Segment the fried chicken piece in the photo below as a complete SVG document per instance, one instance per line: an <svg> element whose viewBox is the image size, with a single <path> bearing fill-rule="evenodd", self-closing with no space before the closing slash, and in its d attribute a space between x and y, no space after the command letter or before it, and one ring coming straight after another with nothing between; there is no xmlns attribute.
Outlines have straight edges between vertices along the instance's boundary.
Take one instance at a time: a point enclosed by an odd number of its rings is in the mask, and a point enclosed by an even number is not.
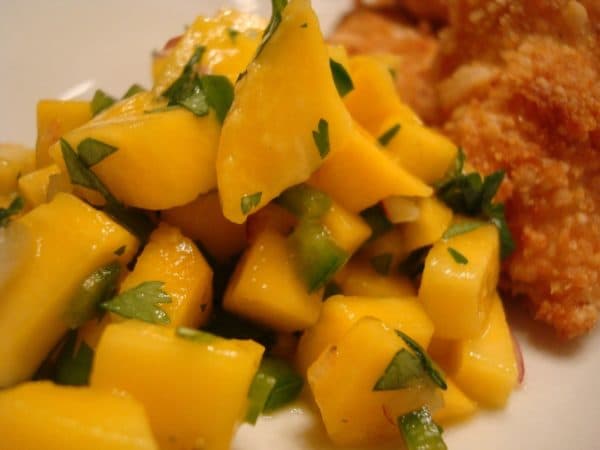
<svg viewBox="0 0 600 450"><path fill-rule="evenodd" d="M394 70L396 83L400 95L425 121L434 120L437 116L437 97L431 77L431 72L437 51L438 43L427 26L416 27L401 15L385 14L375 12L365 8L358 8L345 17L329 39L331 43L345 45L350 54L356 53L377 55L387 63Z"/></svg>
<svg viewBox="0 0 600 450"><path fill-rule="evenodd" d="M583 2L562 0L452 0L450 7L450 27L442 36L438 70L446 78L439 84L441 103L448 117L442 130L465 149L471 163L485 173L502 168L508 172L503 192L508 222L519 247L504 266L503 288L514 296L527 296L537 319L549 323L562 335L569 338L584 334L596 323L600 309L600 56L597 11Z"/></svg>

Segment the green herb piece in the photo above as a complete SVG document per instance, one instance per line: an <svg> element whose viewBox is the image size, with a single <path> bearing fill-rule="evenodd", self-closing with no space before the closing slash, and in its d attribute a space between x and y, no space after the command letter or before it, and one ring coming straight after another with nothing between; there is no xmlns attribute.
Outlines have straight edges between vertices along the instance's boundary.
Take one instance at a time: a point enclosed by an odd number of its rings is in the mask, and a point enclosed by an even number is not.
<svg viewBox="0 0 600 450"><path fill-rule="evenodd" d="M316 219L320 218L330 210L332 203L331 198L323 192L306 184L299 184L284 191L277 199L277 203L299 218L303 217Z"/></svg>
<svg viewBox="0 0 600 450"><path fill-rule="evenodd" d="M127 318L140 320L151 323L165 325L170 323L170 319L167 313L157 305L171 302L171 297L162 288L165 283L158 281L146 281L118 295L112 299L101 304L102 308Z"/></svg>
<svg viewBox="0 0 600 450"><path fill-rule="evenodd" d="M378 204L367 209L363 210L360 214L370 227L372 232L368 242L373 241L393 228L393 224L388 219L381 205Z"/></svg>
<svg viewBox="0 0 600 450"><path fill-rule="evenodd" d="M135 95L142 92L146 92L146 89L138 84L132 84L134 85L130 86L123 96L122 99L126 99Z"/></svg>
<svg viewBox="0 0 600 450"><path fill-rule="evenodd" d="M249 214L253 209L259 205L261 200L262 195L261 191L253 194L247 194L242 196L240 206L241 204L241 210L244 215Z"/></svg>
<svg viewBox="0 0 600 450"><path fill-rule="evenodd" d="M389 274L393 257L392 253L382 253L384 254L377 255L370 258L370 263L374 270L379 274L385 276Z"/></svg>
<svg viewBox="0 0 600 450"><path fill-rule="evenodd" d="M426 258L432 246L427 246L415 250L410 253L406 259L399 264L398 269L399 272L404 274L410 278L415 278L423 272Z"/></svg>
<svg viewBox="0 0 600 450"><path fill-rule="evenodd" d="M288 0L271 0L272 12L270 20L263 34L262 39L259 45L255 55L254 59L258 58L269 41L279 26L282 20L282 15L283 11L287 5Z"/></svg>
<svg viewBox="0 0 600 450"><path fill-rule="evenodd" d="M231 41L235 44L236 42L237 37L240 33L241 32L233 28L229 27L227 30L228 35Z"/></svg>
<svg viewBox="0 0 600 450"><path fill-rule="evenodd" d="M468 264L468 259L461 253L455 249L451 247L448 247L448 252L452 257L457 264L465 265Z"/></svg>
<svg viewBox="0 0 600 450"><path fill-rule="evenodd" d="M409 388L416 385L423 384L427 377L421 362L417 356L405 349L400 349L394 356L386 368L382 376L377 381L373 388L374 391L380 391L395 390Z"/></svg>
<svg viewBox="0 0 600 450"><path fill-rule="evenodd" d="M208 104L215 112L220 123L221 121L222 124L234 100L234 87L230 80L227 77L219 75L205 75L201 79L202 88Z"/></svg>
<svg viewBox="0 0 600 450"><path fill-rule="evenodd" d="M117 147L115 147L95 139L91 138L84 138L78 146L78 154L88 168L98 163L118 150Z"/></svg>
<svg viewBox="0 0 600 450"><path fill-rule="evenodd" d="M421 362L425 370L431 379L437 386L443 390L448 388L441 370L439 368L435 363L427 354L425 350L415 341L407 335L399 330L395 331L404 341L409 348L414 351L414 352Z"/></svg>
<svg viewBox="0 0 600 450"><path fill-rule="evenodd" d="M72 298L64 317L66 324L72 329L76 329L95 316L98 311L98 305L112 296L116 290L121 268L119 263L115 261L98 269L92 273L82 282L77 291Z"/></svg>
<svg viewBox="0 0 600 450"><path fill-rule="evenodd" d="M391 67L389 67L388 70L391 76L395 83L397 76L397 74L395 69Z"/></svg>
<svg viewBox="0 0 600 450"><path fill-rule="evenodd" d="M7 208L0 208L0 227L6 227L10 221L11 217L19 213L24 207L25 202L23 198L17 195L11 202Z"/></svg>
<svg viewBox="0 0 600 450"><path fill-rule="evenodd" d="M205 94L202 88L201 80L196 71L196 66L201 59L205 51L205 46L198 46L184 67L181 75L161 94L169 100L168 106L181 105L196 115L201 116L208 114L208 105Z"/></svg>
<svg viewBox="0 0 600 450"><path fill-rule="evenodd" d="M447 450L447 447L442 437L442 430L432 419L428 408L425 406L420 409L413 411L397 418L397 423L406 445L406 450Z"/></svg>
<svg viewBox="0 0 600 450"><path fill-rule="evenodd" d="M324 293L323 296L323 300L325 300L331 296L343 294L343 292L340 286L335 282L334 281L330 281L325 287Z"/></svg>
<svg viewBox="0 0 600 450"><path fill-rule="evenodd" d="M343 97L353 90L354 88L353 82L349 74L343 65L330 58L330 67L336 88L340 97Z"/></svg>
<svg viewBox="0 0 600 450"><path fill-rule="evenodd" d="M61 150L63 158L69 174L70 179L72 183L78 185L97 191L109 202L117 203L116 199L108 190L95 174L89 169L85 163L73 149L67 141L61 138Z"/></svg>
<svg viewBox="0 0 600 450"><path fill-rule="evenodd" d="M181 326L176 328L176 336L195 342L208 344L214 342L217 338L214 334L204 331Z"/></svg>
<svg viewBox="0 0 600 450"><path fill-rule="evenodd" d="M110 96L101 90L96 90L91 102L90 105L92 116L95 116L104 110L108 108L113 105L116 101L116 99Z"/></svg>
<svg viewBox="0 0 600 450"><path fill-rule="evenodd" d="M401 123L400 125L399 123L392 126L387 130L380 136L378 137L378 141L380 145L384 146L384 147L388 145L389 143L396 135L401 128Z"/></svg>
<svg viewBox="0 0 600 450"><path fill-rule="evenodd" d="M493 203L492 201L504 178L504 171L497 171L483 178L480 174L475 172L463 175L465 156L463 150L459 147L454 164L443 179L435 184L437 196L443 201L456 213L463 214L489 221L497 227L500 235L501 257L506 258L514 250L515 246L510 230L507 225L504 212L503 204Z"/></svg>
<svg viewBox="0 0 600 450"><path fill-rule="evenodd" d="M313 292L324 286L345 263L349 257L348 253L342 249L333 241L327 228L322 224L312 219L301 219L288 239L293 250L296 266L299 274L306 284L309 292Z"/></svg>
<svg viewBox="0 0 600 450"><path fill-rule="evenodd" d="M68 334L61 349L55 365L53 379L57 384L66 385L74 385L78 386L88 384L94 353L92 349L83 341L78 343L78 336L77 331L71 330Z"/></svg>
<svg viewBox="0 0 600 450"><path fill-rule="evenodd" d="M321 158L325 158L330 150L329 133L329 129L328 122L321 118L318 123L317 130L312 131L314 141L320 154Z"/></svg>
<svg viewBox="0 0 600 450"><path fill-rule="evenodd" d="M249 404L246 414L245 421L253 425L255 424L258 418L263 411L266 403L277 381L274 377L260 371L260 369L255 375L248 393L248 400Z"/></svg>
<svg viewBox="0 0 600 450"><path fill-rule="evenodd" d="M300 28L307 28L308 26L308 24L306 22L302 24L301 23Z"/></svg>
<svg viewBox="0 0 600 450"><path fill-rule="evenodd" d="M449 239L456 236L470 232L484 225L484 223L479 221L465 221L459 222L453 224L446 230L442 236L442 239Z"/></svg>
<svg viewBox="0 0 600 450"><path fill-rule="evenodd" d="M125 253L126 249L126 246L124 245L120 247L113 252L116 256L121 256Z"/></svg>

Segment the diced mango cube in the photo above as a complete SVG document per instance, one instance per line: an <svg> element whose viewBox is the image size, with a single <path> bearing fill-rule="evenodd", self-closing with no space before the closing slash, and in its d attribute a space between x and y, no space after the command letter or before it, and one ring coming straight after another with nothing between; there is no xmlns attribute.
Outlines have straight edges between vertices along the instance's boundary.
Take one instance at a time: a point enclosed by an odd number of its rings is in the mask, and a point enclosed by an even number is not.
<svg viewBox="0 0 600 450"><path fill-rule="evenodd" d="M195 337L192 330L183 337L171 328L148 324L136 321L108 325L98 345L91 377L91 386L97 388L125 390L143 404L148 414L151 426L162 450L172 450L200 448L207 450L228 450L235 428L246 412L248 390L261 359L264 348L253 341L229 340L199 332Z"/></svg>
<svg viewBox="0 0 600 450"><path fill-rule="evenodd" d="M402 225L404 246L407 253L417 249L434 243L440 239L450 224L453 216L452 210L435 197L428 197L430 198L418 199L419 214L416 220Z"/></svg>
<svg viewBox="0 0 600 450"><path fill-rule="evenodd" d="M435 326L435 336L448 339L465 339L478 336L486 323L491 304L491 298L496 289L499 276L500 259L498 229L492 225L484 225L474 230L436 243L430 251L426 259L419 293L419 297L432 320ZM466 258L466 262L456 260L453 252L457 252Z"/></svg>
<svg viewBox="0 0 600 450"><path fill-rule="evenodd" d="M351 129L351 119L335 87L330 68L328 51L320 31L318 20L308 0L291 0L283 10L281 21L260 53L248 67L246 75L236 85L235 100L223 126L217 160L217 178L225 217L236 223L245 222L247 214L264 206L287 188L306 181L328 155L333 155L344 146Z"/></svg>
<svg viewBox="0 0 600 450"><path fill-rule="evenodd" d="M399 195L407 196L426 197L432 194L432 189L394 162L375 142L375 140L356 124L353 129L345 145L326 159L322 166L312 176L309 183L330 195L336 201L350 212L355 213L373 205L384 198Z"/></svg>
<svg viewBox="0 0 600 450"><path fill-rule="evenodd" d="M186 236L201 243L211 256L221 263L225 262L242 251L246 245L245 227L229 221L223 216L218 193L214 191L200 196L192 202L185 205L162 211L161 216L162 220L172 225L179 227Z"/></svg>
<svg viewBox="0 0 600 450"><path fill-rule="evenodd" d="M35 167L35 154L32 150L22 146L14 144L0 144L0 195L11 194L17 190L18 179L22 176L32 171Z"/></svg>
<svg viewBox="0 0 600 450"><path fill-rule="evenodd" d="M342 275L336 277L336 281L345 295L350 296L377 297L403 297L416 296L417 290L409 278L397 274L395 270L391 271L388 275L382 275L375 270L370 262L362 259L352 259L342 270Z"/></svg>
<svg viewBox="0 0 600 450"><path fill-rule="evenodd" d="M501 298L495 292L492 297L489 319L482 334L475 338L454 342L449 354L450 363L447 367L448 373L460 388L472 399L485 406L492 407L502 407L517 384L518 372L514 346L510 330L507 323Z"/></svg>
<svg viewBox="0 0 600 450"><path fill-rule="evenodd" d="M401 119L402 123L413 123L420 124L421 121L416 114L400 100L391 74L387 65L379 61L374 57L365 55L351 57L349 63L350 75L353 81L354 89L344 99L345 104L354 119L374 137L378 137L382 125L387 118L392 115Z"/></svg>
<svg viewBox="0 0 600 450"><path fill-rule="evenodd" d="M137 251L138 243L135 237L122 227L111 220L103 213L94 209L70 194L58 194L52 202L39 206L14 222L27 227L34 243L33 253L21 269L3 288L0 306L0 328L6 337L0 341L0 387L6 387L29 378L66 331L68 327L64 317L70 306L70 301L80 284L90 273L116 259L126 264ZM124 246L126 251L118 257L114 252Z"/></svg>
<svg viewBox="0 0 600 450"><path fill-rule="evenodd" d="M253 244L246 250L229 282L222 305L226 310L260 323L277 331L290 332L304 329L312 325L317 321L321 307L322 289L310 294L299 275L292 259L292 252L285 237L270 229L265 229L257 237Z"/></svg>
<svg viewBox="0 0 600 450"><path fill-rule="evenodd" d="M386 151L396 161L409 172L422 180L427 184L431 184L443 178L451 164L455 160L457 152L457 146L446 137L431 129L420 124L404 120L403 116L392 116L385 120L377 135L382 135L393 126L400 125L399 129L385 146Z"/></svg>
<svg viewBox="0 0 600 450"><path fill-rule="evenodd" d="M0 433L2 437L2 449L9 450L42 449L47 450L74 450L91 449L114 450L158 450L148 422L147 416L142 405L127 395L89 388L57 386L47 382L31 382L0 392Z"/></svg>
<svg viewBox="0 0 600 450"><path fill-rule="evenodd" d="M405 238L403 230L397 226L382 234L371 241L366 243L360 250L360 257L370 262L375 258L381 257L384 255L390 255L389 272L396 272L398 267L398 263L404 260L409 253L406 249Z"/></svg>
<svg viewBox="0 0 600 450"><path fill-rule="evenodd" d="M371 234L371 230L367 223L358 215L350 213L340 206L333 204L324 216L322 220L325 225L331 234L332 238L336 245L351 255L368 239Z"/></svg>
<svg viewBox="0 0 600 450"><path fill-rule="evenodd" d="M290 234L298 223L297 217L281 206L273 202L267 205L248 217L246 224L246 237L249 243L253 243L260 234L266 229L270 229L276 231L280 234L286 236Z"/></svg>
<svg viewBox="0 0 600 450"><path fill-rule="evenodd" d="M426 348L433 334L433 325L416 297L377 298L365 296L361 297L351 297L340 295L329 297L324 303L319 320L315 325L304 332L299 343L296 356L296 362L299 369L305 374L309 366L318 358L320 354L330 346L336 344L353 325L363 317L374 317L382 321L392 328L402 331Z"/></svg>
<svg viewBox="0 0 600 450"><path fill-rule="evenodd" d="M170 318L169 326L175 327L184 326L195 328L205 324L210 317L212 309L212 270L209 266L200 252L192 241L182 235L178 229L162 222L157 229L150 235L149 241L138 258L134 269L124 280L120 288L121 293L147 281L159 281L164 282L163 290L171 296L171 302L160 305Z"/></svg>
<svg viewBox="0 0 600 450"><path fill-rule="evenodd" d="M53 164L34 171L19 178L18 183L19 192L26 202L28 206L33 207L37 206L47 201L48 187L51 176L61 173L57 165Z"/></svg>
<svg viewBox="0 0 600 450"><path fill-rule="evenodd" d="M371 317L365 317L356 323L337 344L327 348L309 369L307 377L313 395L321 413L328 435L337 446L357 446L371 445L388 441L397 437L399 432L395 420L399 416L430 403L436 398L437 390L420 384L408 388L392 390L373 390L376 384L398 351L407 348L405 343L394 331L379 320Z"/></svg>
<svg viewBox="0 0 600 450"><path fill-rule="evenodd" d="M92 112L90 102L71 100L66 101L56 100L40 100L37 105L37 137L35 158L37 167L41 168L51 164L53 161L48 152L50 146L56 142L66 133L73 129L81 126L92 119Z"/></svg>
<svg viewBox="0 0 600 450"><path fill-rule="evenodd" d="M478 409L477 404L472 400L448 377L446 377L447 390L442 391L443 406L435 410L432 415L435 422L441 425L445 426L457 423L466 419L473 415Z"/></svg>

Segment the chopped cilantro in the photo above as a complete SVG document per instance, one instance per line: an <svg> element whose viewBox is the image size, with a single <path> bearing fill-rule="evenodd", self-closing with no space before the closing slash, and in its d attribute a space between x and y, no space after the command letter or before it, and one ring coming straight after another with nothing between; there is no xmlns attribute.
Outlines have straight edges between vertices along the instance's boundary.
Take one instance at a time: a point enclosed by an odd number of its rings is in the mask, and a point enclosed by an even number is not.
<svg viewBox="0 0 600 450"><path fill-rule="evenodd" d="M379 274L385 276L389 274L393 257L392 253L382 253L384 254L377 255L370 258L370 263L374 270Z"/></svg>
<svg viewBox="0 0 600 450"><path fill-rule="evenodd" d="M360 214L367 223L371 229L371 235L369 239L369 242L374 240L392 229L394 225L389 220L380 204L377 204L362 211Z"/></svg>
<svg viewBox="0 0 600 450"><path fill-rule="evenodd" d="M406 344L416 355L420 360L424 368L434 383L444 391L448 388L442 373L433 360L429 357L424 349L414 340L400 330L396 330L396 333L403 339Z"/></svg>
<svg viewBox="0 0 600 450"><path fill-rule="evenodd" d="M262 197L262 192L258 192L253 194L247 194L242 196L240 204L242 213L245 215L249 214L251 210L252 210L259 205Z"/></svg>
<svg viewBox="0 0 600 450"><path fill-rule="evenodd" d="M227 77L219 75L206 75L201 78L202 87L205 94L208 105L215 111L218 120L222 123L224 120L234 100L234 88L232 83Z"/></svg>
<svg viewBox="0 0 600 450"><path fill-rule="evenodd" d="M417 385L422 384L426 378L426 374L419 358L409 351L405 349L401 349L395 354L382 375L377 381L373 388L374 391L395 390L408 388Z"/></svg>
<svg viewBox="0 0 600 450"><path fill-rule="evenodd" d="M24 207L25 202L23 198L17 195L11 202L8 207L4 208L0 208L0 227L6 227L10 221L11 217L19 213Z"/></svg>
<svg viewBox="0 0 600 450"><path fill-rule="evenodd" d="M98 163L118 150L116 147L110 145L95 139L88 137L81 141L78 147L78 154L88 168Z"/></svg>
<svg viewBox="0 0 600 450"><path fill-rule="evenodd" d="M447 450L447 447L442 438L442 428L433 422L431 415L426 405L421 408L398 417L397 422L405 443L407 450Z"/></svg>
<svg viewBox="0 0 600 450"><path fill-rule="evenodd" d="M325 158L330 151L329 132L329 128L328 123L325 119L321 118L318 123L317 130L312 131L314 141L320 154L321 158Z"/></svg>
<svg viewBox="0 0 600 450"><path fill-rule="evenodd" d="M91 102L90 107L92 112L92 116L95 116L104 110L111 106L116 102L115 98L110 96L101 90L96 90Z"/></svg>
<svg viewBox="0 0 600 450"><path fill-rule="evenodd" d="M301 24L300 27L301 28L307 28L308 26L309 25L305 22Z"/></svg>
<svg viewBox="0 0 600 450"><path fill-rule="evenodd" d="M498 228L500 237L501 257L505 258L514 251L515 245L510 231L506 222L503 205L491 202L499 188L504 177L504 171L497 171L483 178L477 172L463 174L465 155L462 149L458 148L457 156L453 165L444 178L435 184L437 196L448 205L454 212L488 220Z"/></svg>
<svg viewBox="0 0 600 450"><path fill-rule="evenodd" d="M75 385L79 386L88 384L94 353L92 349L83 341L78 342L78 334L76 330L71 330L67 335L56 361L53 379L57 384L66 385Z"/></svg>
<svg viewBox="0 0 600 450"><path fill-rule="evenodd" d="M391 76L395 83L397 76L397 74L395 69L391 67L389 67L388 70Z"/></svg>
<svg viewBox="0 0 600 450"><path fill-rule="evenodd" d="M484 223L479 221L464 221L462 222L458 222L453 224L446 230L442 236L443 239L449 239L456 236L466 233L470 232L484 225Z"/></svg>
<svg viewBox="0 0 600 450"><path fill-rule="evenodd" d="M457 264L465 265L468 264L468 260L464 255L454 248L450 247L447 248L448 252L452 257Z"/></svg>
<svg viewBox="0 0 600 450"><path fill-rule="evenodd" d="M176 336L195 342L200 343L209 343L213 342L218 337L213 334L205 331L179 326L176 330Z"/></svg>
<svg viewBox="0 0 600 450"><path fill-rule="evenodd" d="M282 15L283 11L288 4L288 0L271 0L272 7L272 11L271 18L263 34L262 39L259 45L255 55L254 59L258 58L269 41L279 26L282 20Z"/></svg>
<svg viewBox="0 0 600 450"><path fill-rule="evenodd" d="M113 252L116 256L120 256L124 254L126 250L126 246L124 245L118 248Z"/></svg>
<svg viewBox="0 0 600 450"><path fill-rule="evenodd" d="M142 92L146 92L146 89L138 84L132 84L134 85L130 86L123 96L122 98L125 99Z"/></svg>
<svg viewBox="0 0 600 450"><path fill-rule="evenodd" d="M90 274L81 284L71 299L64 317L66 324L72 329L76 329L95 316L98 311L98 305L113 296L116 290L121 270L120 264L115 261L98 269Z"/></svg>
<svg viewBox="0 0 600 450"><path fill-rule="evenodd" d="M384 146L384 147L388 145L389 143L396 135L401 128L401 125L398 123L392 126L387 130L380 136L378 137L378 141L380 145Z"/></svg>
<svg viewBox="0 0 600 450"><path fill-rule="evenodd" d="M235 44L238 35L240 34L240 31L237 30L231 27L230 26L227 30L228 35L233 44L234 42Z"/></svg>
<svg viewBox="0 0 600 450"><path fill-rule="evenodd" d="M171 297L162 288L165 283L158 281L146 281L120 294L108 301L101 304L102 308L127 318L141 320L146 322L165 325L171 323L168 314L158 305L171 302Z"/></svg>
<svg viewBox="0 0 600 450"><path fill-rule="evenodd" d="M343 65L330 58L330 67L333 77L334 82L339 95L343 97L354 89L353 81Z"/></svg>

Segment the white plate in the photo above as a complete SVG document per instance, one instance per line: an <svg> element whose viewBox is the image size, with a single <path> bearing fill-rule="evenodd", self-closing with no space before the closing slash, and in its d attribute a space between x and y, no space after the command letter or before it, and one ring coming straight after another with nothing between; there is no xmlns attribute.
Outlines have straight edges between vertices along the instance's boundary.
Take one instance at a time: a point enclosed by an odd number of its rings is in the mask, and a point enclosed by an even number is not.
<svg viewBox="0 0 600 450"><path fill-rule="evenodd" d="M107 0L100 2L77 0L22 0L18 2L0 1L0 141L10 141L33 145L35 138L35 105L39 98L56 98L89 97L98 86L118 96L134 81L150 86L150 54L170 37L177 34L200 13L211 14L224 4L265 14L269 12L269 0L206 1L196 2L181 0ZM497 412L484 412L463 426L448 428L445 438L451 450L495 450L518 449L570 450L600 449L600 353L600 333L596 332L582 340L565 344L555 339L547 329L531 322L522 312L509 311L511 322L522 345L526 362L526 377L523 387L512 396L508 408ZM325 450L330 448L320 422L306 408L297 408L264 418L254 427L242 425L232 446L236 450ZM324 0L313 2L326 31L351 4L351 0Z"/></svg>

